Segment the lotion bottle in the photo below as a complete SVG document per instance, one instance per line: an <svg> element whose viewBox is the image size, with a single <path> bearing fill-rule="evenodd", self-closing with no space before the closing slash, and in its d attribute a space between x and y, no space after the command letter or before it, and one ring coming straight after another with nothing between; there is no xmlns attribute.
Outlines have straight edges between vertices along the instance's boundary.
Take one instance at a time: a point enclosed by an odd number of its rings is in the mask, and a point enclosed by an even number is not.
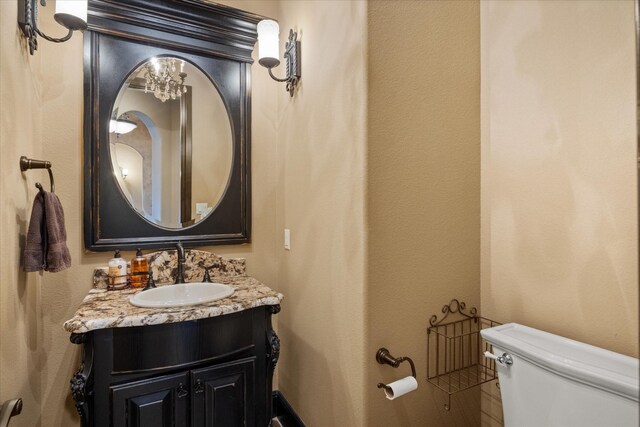
<svg viewBox="0 0 640 427"><path fill-rule="evenodd" d="M121 256L119 250L116 250L113 258L109 261L108 266L108 274L110 278L110 283L114 288L119 289L126 287L127 283L127 263Z"/></svg>

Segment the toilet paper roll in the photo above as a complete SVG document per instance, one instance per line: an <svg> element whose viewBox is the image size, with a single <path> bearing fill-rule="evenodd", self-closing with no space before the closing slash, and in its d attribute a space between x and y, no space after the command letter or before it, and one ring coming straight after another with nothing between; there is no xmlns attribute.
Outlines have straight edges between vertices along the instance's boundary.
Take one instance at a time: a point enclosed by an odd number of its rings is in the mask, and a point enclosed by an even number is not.
<svg viewBox="0 0 640 427"><path fill-rule="evenodd" d="M384 391L387 399L392 400L404 395L417 389L418 385L417 380L413 376L409 376L388 384Z"/></svg>

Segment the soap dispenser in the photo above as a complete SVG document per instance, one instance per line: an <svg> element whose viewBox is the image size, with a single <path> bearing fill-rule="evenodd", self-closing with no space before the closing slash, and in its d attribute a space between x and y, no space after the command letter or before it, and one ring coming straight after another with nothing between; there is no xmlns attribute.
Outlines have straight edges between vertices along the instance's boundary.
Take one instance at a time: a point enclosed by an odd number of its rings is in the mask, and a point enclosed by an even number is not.
<svg viewBox="0 0 640 427"><path fill-rule="evenodd" d="M136 256L132 259L131 264L131 284L132 288L142 288L147 284L149 267L147 259L143 255L141 249L137 249Z"/></svg>
<svg viewBox="0 0 640 427"><path fill-rule="evenodd" d="M127 263L121 256L120 251L116 248L113 258L109 261L108 266L108 270L109 282L110 286L114 289L121 289L127 287Z"/></svg>

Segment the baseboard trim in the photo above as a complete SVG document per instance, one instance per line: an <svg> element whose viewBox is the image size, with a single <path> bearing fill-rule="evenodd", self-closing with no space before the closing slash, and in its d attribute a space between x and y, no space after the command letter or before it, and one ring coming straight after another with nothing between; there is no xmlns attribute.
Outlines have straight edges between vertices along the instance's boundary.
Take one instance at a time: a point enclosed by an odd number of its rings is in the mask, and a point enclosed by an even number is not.
<svg viewBox="0 0 640 427"><path fill-rule="evenodd" d="M272 393L273 411L273 417L278 419L278 420L283 427L307 427L280 391L277 390Z"/></svg>

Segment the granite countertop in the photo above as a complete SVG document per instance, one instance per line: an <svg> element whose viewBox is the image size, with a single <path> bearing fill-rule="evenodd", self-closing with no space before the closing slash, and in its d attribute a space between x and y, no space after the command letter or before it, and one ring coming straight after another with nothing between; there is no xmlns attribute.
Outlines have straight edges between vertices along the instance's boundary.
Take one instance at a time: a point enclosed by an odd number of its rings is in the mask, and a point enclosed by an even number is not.
<svg viewBox="0 0 640 427"><path fill-rule="evenodd" d="M85 298L73 317L64 323L65 330L72 333L83 333L98 329L163 324L213 317L267 305L277 305L283 299L283 295L271 289L257 280L245 275L217 277L212 278L213 282L228 284L235 288L234 294L227 298L204 304L182 307L156 308L145 308L137 307L129 303L129 298L142 290L136 289L129 289L118 291L107 291L103 289L92 289Z"/></svg>

